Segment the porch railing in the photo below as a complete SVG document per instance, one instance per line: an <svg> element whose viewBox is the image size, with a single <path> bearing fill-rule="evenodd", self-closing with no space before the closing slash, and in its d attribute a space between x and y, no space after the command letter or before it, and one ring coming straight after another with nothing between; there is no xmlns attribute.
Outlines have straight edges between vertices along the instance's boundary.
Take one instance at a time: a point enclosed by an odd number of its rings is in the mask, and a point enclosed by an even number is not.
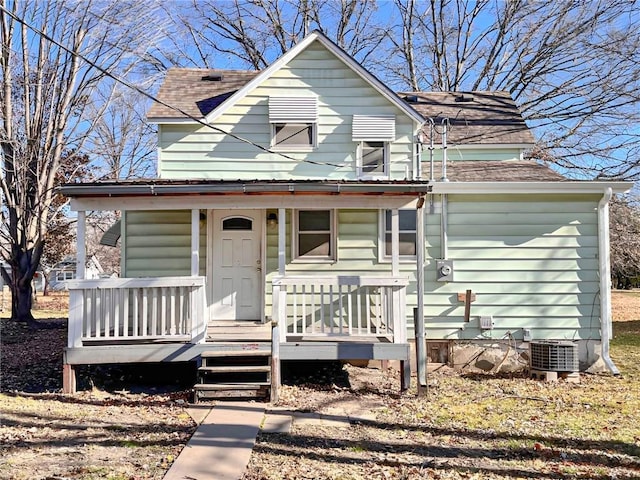
<svg viewBox="0 0 640 480"><path fill-rule="evenodd" d="M395 342L406 342L405 296L408 279L403 277L353 276L308 276L288 275L274 278L272 282L273 288L273 316L280 326L281 342L292 336L345 337L386 337Z"/></svg>
<svg viewBox="0 0 640 480"><path fill-rule="evenodd" d="M163 277L161 278L132 278L85 280L74 280L67 282L70 294L69 331L68 341L69 347L81 346L84 342L165 340L170 341L200 341L203 337L206 326L204 317L205 293L205 277Z"/></svg>

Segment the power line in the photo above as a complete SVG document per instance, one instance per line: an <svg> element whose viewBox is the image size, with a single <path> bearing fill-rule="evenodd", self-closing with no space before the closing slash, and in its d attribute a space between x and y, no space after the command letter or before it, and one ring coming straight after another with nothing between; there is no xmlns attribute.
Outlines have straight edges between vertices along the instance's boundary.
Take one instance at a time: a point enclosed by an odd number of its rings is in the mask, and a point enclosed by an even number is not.
<svg viewBox="0 0 640 480"><path fill-rule="evenodd" d="M346 164L338 164L327 162L322 162L305 159L297 159L284 153L271 150L250 140L233 133L224 130L193 116L180 108L163 101L132 83L115 75L78 52L71 49L53 38L41 30L31 25L24 20L5 8L4 4L0 4L0 9L6 14L38 35L72 55L79 58L92 67L126 87L135 91L147 98L181 114L199 124L206 127L235 139L239 141L250 145L262 151L270 154L277 155L291 161L306 163L323 166L332 166L338 168L342 168Z"/></svg>

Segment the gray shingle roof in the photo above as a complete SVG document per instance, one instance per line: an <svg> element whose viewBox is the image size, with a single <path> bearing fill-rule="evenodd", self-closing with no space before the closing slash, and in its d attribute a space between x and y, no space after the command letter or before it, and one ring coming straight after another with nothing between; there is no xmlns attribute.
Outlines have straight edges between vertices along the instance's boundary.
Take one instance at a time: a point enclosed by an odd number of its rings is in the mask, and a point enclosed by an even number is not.
<svg viewBox="0 0 640 480"><path fill-rule="evenodd" d="M201 118L208 114L236 91L241 88L260 72L254 71L224 70L177 68L171 68L167 73L157 96L159 100L174 107L191 116ZM148 118L189 118L179 111L156 102L154 102L147 115ZM217 77L221 77L221 80L212 80Z"/></svg>
<svg viewBox="0 0 640 480"><path fill-rule="evenodd" d="M416 110L426 118L432 118L436 125L437 133L435 143L440 144L441 121L445 118L449 118L450 124L447 134L448 144L533 144L534 140L515 103L507 92L410 92L398 93ZM425 126L424 130L427 140L429 137L429 127ZM464 97L470 101L461 101Z"/></svg>
<svg viewBox="0 0 640 480"><path fill-rule="evenodd" d="M449 181L464 182L517 182L566 181L567 179L547 166L531 160L518 160L486 161L451 161L447 163L447 177ZM438 181L441 177L441 162L434 162L434 179ZM430 172L430 163L422 161L423 178L428 179Z"/></svg>
<svg viewBox="0 0 640 480"><path fill-rule="evenodd" d="M448 142L452 144L532 144L534 140L515 103L507 92L472 92L464 94L473 101L459 101L462 93L446 92L405 92L397 95L403 98L417 111L426 118L433 118L439 132L443 118L449 118ZM174 68L168 71L156 98L176 109L154 102L147 116L152 119L181 119L190 117L203 118L230 96L260 73L256 71ZM424 130L427 139L429 134L429 127L425 126ZM440 135L437 135L436 144L440 144Z"/></svg>

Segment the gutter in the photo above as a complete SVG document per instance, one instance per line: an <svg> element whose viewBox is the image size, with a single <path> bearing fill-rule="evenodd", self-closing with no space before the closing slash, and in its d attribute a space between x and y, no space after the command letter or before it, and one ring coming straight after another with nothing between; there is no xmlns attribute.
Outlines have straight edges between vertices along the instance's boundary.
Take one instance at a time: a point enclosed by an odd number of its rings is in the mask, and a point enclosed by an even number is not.
<svg viewBox="0 0 640 480"><path fill-rule="evenodd" d="M620 375L620 371L615 365L610 357L609 348L610 340L612 336L611 291L610 250L609 227L609 203L613 195L613 191L611 187L607 187L602 198L598 204L598 224L599 250L598 254L599 260L600 290L600 312L601 334L601 355L604 362L611 373L616 376Z"/></svg>
<svg viewBox="0 0 640 480"><path fill-rule="evenodd" d="M611 188L614 193L624 193L634 186L632 182L618 181L535 181L527 182L515 181L489 181L485 182L434 182L432 193L437 194L570 194L601 194L603 189Z"/></svg>
<svg viewBox="0 0 640 480"><path fill-rule="evenodd" d="M422 194L431 192L431 186L428 182L414 183L359 183L355 184L343 183L295 183L291 182L281 183L253 183L234 182L225 184L140 184L136 185L116 184L103 185L91 184L65 185L59 188L59 192L68 197L107 197L130 196L156 196L169 195L238 194L285 193L294 194L298 193L311 194L393 194Z"/></svg>

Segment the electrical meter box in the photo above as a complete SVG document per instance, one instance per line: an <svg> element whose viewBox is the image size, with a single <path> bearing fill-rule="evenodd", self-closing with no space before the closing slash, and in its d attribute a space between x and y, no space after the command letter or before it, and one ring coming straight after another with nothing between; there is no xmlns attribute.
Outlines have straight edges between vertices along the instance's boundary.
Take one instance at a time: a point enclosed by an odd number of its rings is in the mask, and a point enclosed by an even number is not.
<svg viewBox="0 0 640 480"><path fill-rule="evenodd" d="M454 273L453 260L436 260L436 277L437 281L446 282L452 282Z"/></svg>

